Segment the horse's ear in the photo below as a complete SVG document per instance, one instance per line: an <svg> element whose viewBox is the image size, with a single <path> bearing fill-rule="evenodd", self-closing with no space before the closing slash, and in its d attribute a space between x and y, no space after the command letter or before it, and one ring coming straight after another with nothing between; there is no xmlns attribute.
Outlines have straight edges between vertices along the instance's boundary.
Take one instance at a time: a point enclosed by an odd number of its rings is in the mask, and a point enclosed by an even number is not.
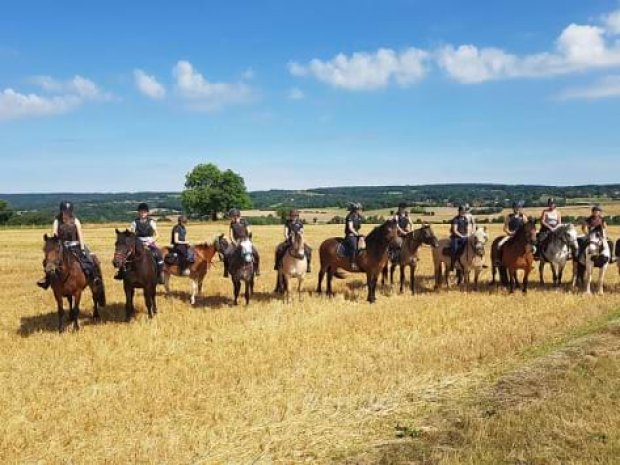
<svg viewBox="0 0 620 465"><path fill-rule="evenodd" d="M49 238L47 233L45 233L43 237L45 242L46 240L47 242L48 238Z"/></svg>
<svg viewBox="0 0 620 465"><path fill-rule="evenodd" d="M487 231L487 227L485 226L484 225L483 229L486 234Z"/></svg>
<svg viewBox="0 0 620 465"><path fill-rule="evenodd" d="M122 234L121 233L118 228L115 228L115 233L118 235Z"/></svg>

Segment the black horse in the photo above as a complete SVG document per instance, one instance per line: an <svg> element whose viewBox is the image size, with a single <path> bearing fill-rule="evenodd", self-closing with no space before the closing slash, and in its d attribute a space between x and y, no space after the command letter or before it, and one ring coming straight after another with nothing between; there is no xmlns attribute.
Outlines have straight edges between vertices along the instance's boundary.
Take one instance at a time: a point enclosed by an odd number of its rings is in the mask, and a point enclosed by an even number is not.
<svg viewBox="0 0 620 465"><path fill-rule="evenodd" d="M244 294L246 305L249 303L254 291L254 283L256 272L253 247L250 241L243 241L236 245L229 243L223 235L220 235L216 241L216 249L223 260L226 260L228 271L232 280L234 295L234 305L238 305L238 299L241 287L241 282L245 282L245 290Z"/></svg>
<svg viewBox="0 0 620 465"><path fill-rule="evenodd" d="M135 316L135 309L133 305L134 292L136 288L142 288L149 318L157 313L156 296L156 288L158 281L158 270L156 260L152 253L133 232L128 230L122 231L116 230L116 239L113 263L114 267L122 270L123 283L126 299L126 321L132 320Z"/></svg>

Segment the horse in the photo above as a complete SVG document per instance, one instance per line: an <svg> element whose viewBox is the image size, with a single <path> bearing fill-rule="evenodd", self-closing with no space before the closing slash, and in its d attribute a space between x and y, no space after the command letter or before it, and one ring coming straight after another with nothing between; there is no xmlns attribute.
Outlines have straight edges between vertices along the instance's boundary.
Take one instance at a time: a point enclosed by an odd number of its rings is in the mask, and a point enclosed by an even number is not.
<svg viewBox="0 0 620 465"><path fill-rule="evenodd" d="M394 284L394 273L397 266L400 268L400 292L402 293L404 289L406 267L410 267L410 288L413 295L415 292L415 272L418 260L418 250L421 245L425 244L434 248L438 246L439 242L431 228L427 223L418 229L408 232L404 237L399 249L393 249L390 255L389 265L390 283ZM388 265L387 263L382 272L382 285L384 285L388 272Z"/></svg>
<svg viewBox="0 0 620 465"><path fill-rule="evenodd" d="M334 277L341 279L345 277L341 270L366 273L368 290L367 301L373 304L376 300L376 287L378 278L388 261L388 249L390 244L397 236L397 223L393 220L389 220L374 229L366 238L366 249L359 252L356 258L358 269L354 271L351 267L351 259L344 254L344 238L330 238L324 241L319 248L320 260L320 270L318 276L317 294L321 294L323 278L327 275L326 290L328 296L333 296L332 282Z"/></svg>
<svg viewBox="0 0 620 465"><path fill-rule="evenodd" d="M618 239L615 245L614 256L616 260L617 266L620 274L620 239Z"/></svg>
<svg viewBox="0 0 620 465"><path fill-rule="evenodd" d="M149 319L157 313L156 294L156 289L158 282L158 273L156 260L152 253L133 232L128 230L122 231L116 229L115 251L113 261L113 267L122 270L123 287L126 299L125 310L126 314L125 318L127 322L135 318L135 309L133 305L133 300L136 288L142 288Z"/></svg>
<svg viewBox="0 0 620 465"><path fill-rule="evenodd" d="M216 253L216 245L205 242L193 246L195 261L187 268L188 274L183 274L180 266L179 259L174 263L171 264L164 260L164 284L167 295L170 293L170 280L171 276L184 277L189 277L191 285L190 305L194 305L196 301L196 296L202 292L203 282L211 264L212 260ZM163 257L169 256L173 251L173 247L161 247Z"/></svg>
<svg viewBox="0 0 620 465"><path fill-rule="evenodd" d="M290 300L290 280L297 277L298 283L298 293L301 297L301 293L308 266L308 260L305 254L305 243L303 235L300 231L294 231L291 243L281 260L280 266L278 270L276 291L283 294Z"/></svg>
<svg viewBox="0 0 620 465"><path fill-rule="evenodd" d="M218 238L215 245L217 251L222 259L225 257L228 263L228 270L233 284L234 298L234 305L238 305L238 299L240 292L242 280L245 284L245 290L244 294L246 305L250 303L250 298L253 294L254 290L255 271L252 241L244 240L237 245L230 244L222 234Z"/></svg>
<svg viewBox="0 0 620 465"><path fill-rule="evenodd" d="M607 268L611 260L611 251L610 246L603 233L599 228L596 228L587 235L584 251L579 254L578 262L585 270L583 279L585 287L585 294L591 294L591 284L593 268L599 268L599 273L598 294L603 296L604 290L604 279ZM575 281L574 285L578 284Z"/></svg>
<svg viewBox="0 0 620 465"><path fill-rule="evenodd" d="M545 263L549 263L552 271L554 287L559 287L561 283L564 269L567 262L572 256L577 256L578 252L577 232L573 224L563 224L558 226L556 230L550 233L545 247L540 249L540 261L539 265L540 281L541 285L544 285L544 267Z"/></svg>
<svg viewBox="0 0 620 465"><path fill-rule="evenodd" d="M533 249L536 239L536 220L531 217L528 221L518 228L514 235L503 244L501 252L501 265L499 269L502 284L508 287L513 294L515 287L519 287L517 271L524 270L522 292L527 294L528 280L534 263ZM500 242L502 238L496 238L493 243L492 248L492 257L496 259L500 256L498 248ZM495 282L495 269L493 272L493 282Z"/></svg>
<svg viewBox="0 0 620 465"><path fill-rule="evenodd" d="M485 245L488 241L488 236L486 228L478 226L472 235L467 238L467 242L463 251L454 265L465 283L465 290L469 292L470 280L470 272L474 270L474 287L478 291L479 281L479 277L484 266ZM438 245L432 250L433 256L435 284L435 290L440 290L443 281L449 288L449 275L450 271L449 264L451 259L450 253L446 254L446 250L450 248L450 238L445 238L438 241Z"/></svg>
<svg viewBox="0 0 620 465"><path fill-rule="evenodd" d="M65 330L64 318L63 297L67 299L69 306L69 316L75 330L79 330L79 309L82 293L87 286L91 289L94 305L93 320L100 321L99 306L104 307L106 303L105 290L99 261L95 255L91 255L95 265L98 282L89 282L80 264L79 260L69 248L56 235L50 236L44 234L44 258L43 265L52 287L57 306L59 321L59 333Z"/></svg>

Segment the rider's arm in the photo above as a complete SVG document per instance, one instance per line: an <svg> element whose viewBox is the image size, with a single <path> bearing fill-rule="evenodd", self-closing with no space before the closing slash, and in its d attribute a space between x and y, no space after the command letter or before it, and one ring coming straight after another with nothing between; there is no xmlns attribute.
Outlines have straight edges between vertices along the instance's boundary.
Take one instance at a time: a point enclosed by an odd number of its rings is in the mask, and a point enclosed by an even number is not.
<svg viewBox="0 0 620 465"><path fill-rule="evenodd" d="M131 232L133 232L135 233L137 228L136 221L132 221L129 228Z"/></svg>
<svg viewBox="0 0 620 465"><path fill-rule="evenodd" d="M510 231L509 224L509 216L506 216L504 221L503 230L507 235L512 235L512 231Z"/></svg>
<svg viewBox="0 0 620 465"><path fill-rule="evenodd" d="M252 237L252 232L250 227L249 224L246 224L246 230L248 238L248 239Z"/></svg>
<svg viewBox="0 0 620 465"><path fill-rule="evenodd" d="M557 224L556 228L557 230L557 226L558 226L562 224L562 217L560 212L558 209L557 218Z"/></svg>
<svg viewBox="0 0 620 465"><path fill-rule="evenodd" d="M551 230L553 229L548 225L547 221L547 217L546 212L543 212L540 220L542 225L548 229Z"/></svg>
<svg viewBox="0 0 620 465"><path fill-rule="evenodd" d="M154 220L150 220L150 224L153 230L153 237L152 235L153 242L156 242L159 237L159 233L158 232L156 223Z"/></svg>
<svg viewBox="0 0 620 465"><path fill-rule="evenodd" d="M55 219L52 226L52 233L54 236L58 236L58 225L59 227L58 219Z"/></svg>
<svg viewBox="0 0 620 465"><path fill-rule="evenodd" d="M289 229L285 223L284 228L284 237L285 241L288 240L290 232L289 233Z"/></svg>
<svg viewBox="0 0 620 465"><path fill-rule="evenodd" d="M231 244L236 246L236 242L234 238L232 224L229 228L228 234Z"/></svg>
<svg viewBox="0 0 620 465"><path fill-rule="evenodd" d="M348 232L356 236L358 236L359 235L358 231L355 230L353 223L353 221L348 221L347 226Z"/></svg>
<svg viewBox="0 0 620 465"><path fill-rule="evenodd" d="M581 227L583 234L587 234L588 232L588 228L587 221L585 220L581 223Z"/></svg>
<svg viewBox="0 0 620 465"><path fill-rule="evenodd" d="M461 238L465 237L458 231L458 226L456 222L452 223L451 230L452 234L456 235L456 236Z"/></svg>
<svg viewBox="0 0 620 465"><path fill-rule="evenodd" d="M85 247L85 244L81 223L78 219L75 219L75 223L77 232L78 239L80 246L80 247L83 251Z"/></svg>
<svg viewBox="0 0 620 465"><path fill-rule="evenodd" d="M173 240L174 238L174 244L185 245L189 245L189 241L183 241L179 240L179 235L178 230L175 230Z"/></svg>

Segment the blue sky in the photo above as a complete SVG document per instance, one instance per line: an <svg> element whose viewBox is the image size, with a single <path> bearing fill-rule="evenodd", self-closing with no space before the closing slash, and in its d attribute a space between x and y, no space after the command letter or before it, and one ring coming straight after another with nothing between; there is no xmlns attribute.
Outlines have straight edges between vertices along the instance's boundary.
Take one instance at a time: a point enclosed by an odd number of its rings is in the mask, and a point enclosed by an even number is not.
<svg viewBox="0 0 620 465"><path fill-rule="evenodd" d="M614 0L484 1L366 1L88 2L6 1L0 23L0 192L181 190L185 174L198 162L213 162L241 173L250 189L303 188L322 186L476 182L570 184L619 182L620 142L620 3Z"/></svg>

